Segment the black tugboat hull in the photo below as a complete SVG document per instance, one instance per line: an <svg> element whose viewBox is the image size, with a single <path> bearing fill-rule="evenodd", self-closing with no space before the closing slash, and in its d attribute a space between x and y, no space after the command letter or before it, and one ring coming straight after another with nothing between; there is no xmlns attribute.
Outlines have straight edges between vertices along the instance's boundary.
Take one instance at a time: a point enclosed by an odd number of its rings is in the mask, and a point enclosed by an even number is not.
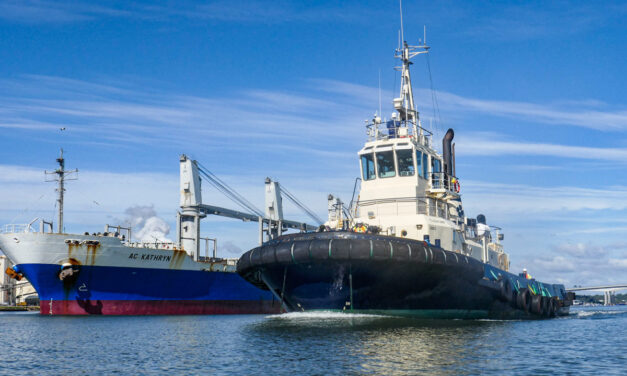
<svg viewBox="0 0 627 376"><path fill-rule="evenodd" d="M471 257L443 250L418 241L391 237L345 232L322 233L297 234L280 237L244 254L238 262L238 272L251 283L270 289L283 303L287 311L328 310L379 313L397 315L438 318L535 318L550 315L534 314L529 303L520 308L516 295L529 288L536 295L555 300L555 313L563 314L568 312L568 299L561 285L549 285L531 281L482 263Z"/></svg>

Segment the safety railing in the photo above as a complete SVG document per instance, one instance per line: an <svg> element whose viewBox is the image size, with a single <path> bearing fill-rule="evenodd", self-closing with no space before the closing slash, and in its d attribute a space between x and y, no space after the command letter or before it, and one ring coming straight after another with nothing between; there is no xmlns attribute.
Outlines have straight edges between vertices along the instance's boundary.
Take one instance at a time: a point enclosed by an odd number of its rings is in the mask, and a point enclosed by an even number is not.
<svg viewBox="0 0 627 376"><path fill-rule="evenodd" d="M173 242L162 242L156 241L154 242L127 242L125 245L131 248L137 248L158 249L173 250L178 248L177 244Z"/></svg>
<svg viewBox="0 0 627 376"><path fill-rule="evenodd" d="M430 172L429 175L429 180L431 183L431 190L444 190L451 193L459 193L460 189L459 180L454 176L452 176L444 172Z"/></svg>
<svg viewBox="0 0 627 376"><path fill-rule="evenodd" d="M409 121L392 119L388 121L376 118L372 121L367 123L366 125L368 137L368 141L393 139L396 138L416 138L420 136L423 138L419 140L419 144L428 144L428 140L430 140L433 134L428 130L421 127Z"/></svg>
<svg viewBox="0 0 627 376"><path fill-rule="evenodd" d="M52 232L53 223L45 220L41 218L34 218L30 223L22 224L5 224L1 230L0 228L0 232L5 233L18 233L41 232Z"/></svg>

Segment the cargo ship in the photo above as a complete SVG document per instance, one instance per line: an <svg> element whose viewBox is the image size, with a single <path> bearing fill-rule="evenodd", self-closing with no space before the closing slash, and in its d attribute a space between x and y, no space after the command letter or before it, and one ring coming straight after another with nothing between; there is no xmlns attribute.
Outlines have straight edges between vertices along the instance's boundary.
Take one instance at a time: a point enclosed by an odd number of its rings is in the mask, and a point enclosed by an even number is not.
<svg viewBox="0 0 627 376"><path fill-rule="evenodd" d="M423 127L414 102L410 72L411 58L430 52L425 42L416 47L403 42L394 55L401 61L400 97L393 99L394 112L389 120L378 114L366 124L368 139L358 153L361 171L361 184L357 198L346 207L340 200L329 195L328 207L329 219L319 232L278 236L242 255L237 264L237 271L252 284L271 291L287 311L325 310L396 315L431 318L485 318L508 319L553 317L567 314L575 296L559 284L544 283L534 279L526 272L511 273L509 257L501 242L504 238L500 228L488 225L484 214L474 218L468 217L463 209L460 180L456 177L454 131L449 128L442 141L442 154L436 151L432 141L434 135Z"/></svg>
<svg viewBox="0 0 627 376"><path fill-rule="evenodd" d="M205 247L203 255L200 245L214 239L200 238L200 220L208 214L216 214L221 211L233 214L237 212L202 204L202 199L198 163L183 155L180 159L181 210L178 214L177 242L131 242L131 227L107 225L102 233L67 234L63 230L63 206L64 182L68 174L75 171L65 171L62 151L58 169L52 173L58 182L58 231L53 232L54 222L40 219L21 225L5 225L0 234L0 249L15 265L5 272L17 280L25 278L34 286L40 298L40 313L48 315L79 315L92 314L117 315L184 314L264 314L280 312L280 304L272 294L248 283L236 273L236 259L218 258L214 242L213 253ZM263 223L264 218L256 215L257 220Z"/></svg>

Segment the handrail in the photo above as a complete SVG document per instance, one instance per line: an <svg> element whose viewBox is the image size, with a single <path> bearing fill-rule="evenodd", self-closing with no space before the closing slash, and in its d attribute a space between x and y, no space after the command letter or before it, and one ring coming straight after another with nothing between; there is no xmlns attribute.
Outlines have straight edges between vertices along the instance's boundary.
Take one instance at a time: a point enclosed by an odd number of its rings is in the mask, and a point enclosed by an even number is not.
<svg viewBox="0 0 627 376"><path fill-rule="evenodd" d="M430 172L428 179L430 181L431 189L445 189L449 192L453 192L457 193L454 187L455 183L453 183L453 179L458 183L459 179L455 176L450 175L445 172Z"/></svg>
<svg viewBox="0 0 627 376"><path fill-rule="evenodd" d="M25 224L5 224L1 230L0 228L0 233L20 233L41 232L41 233L45 232L46 226L48 226L50 232L52 232L52 222L47 221L42 218L37 217L30 222ZM39 221L39 229L37 230L33 228L33 225Z"/></svg>
<svg viewBox="0 0 627 376"><path fill-rule="evenodd" d="M411 121L403 120L397 120L395 119L383 121L379 118L377 119L366 123L367 132L370 140L379 140L393 138L400 138L407 137L416 138L420 135L426 138L431 138L434 133ZM378 128L382 125L382 129Z"/></svg>

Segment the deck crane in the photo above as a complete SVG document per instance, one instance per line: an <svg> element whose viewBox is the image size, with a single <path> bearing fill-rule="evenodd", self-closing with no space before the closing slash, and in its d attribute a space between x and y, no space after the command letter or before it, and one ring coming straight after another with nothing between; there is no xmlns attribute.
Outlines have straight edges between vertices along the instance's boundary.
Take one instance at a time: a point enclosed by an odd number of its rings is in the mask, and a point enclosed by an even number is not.
<svg viewBox="0 0 627 376"><path fill-rule="evenodd" d="M194 260L198 258L200 247L200 220L208 215L215 215L242 220L242 221L259 223L259 244L263 243L265 239L271 239L282 234L284 230L289 229L299 230L303 232L316 230L322 222L311 210L307 208L290 193L284 189L282 190L278 182L266 178L265 185L265 212L258 209L243 196L238 193L201 164L185 155L180 156L180 210L177 214L177 232L178 244L188 252L194 255ZM201 177L205 179L219 191L239 206L246 211L240 211L202 203L201 182ZM316 221L319 225L313 225L298 221L286 220L283 216L281 191L285 192L286 196Z"/></svg>

